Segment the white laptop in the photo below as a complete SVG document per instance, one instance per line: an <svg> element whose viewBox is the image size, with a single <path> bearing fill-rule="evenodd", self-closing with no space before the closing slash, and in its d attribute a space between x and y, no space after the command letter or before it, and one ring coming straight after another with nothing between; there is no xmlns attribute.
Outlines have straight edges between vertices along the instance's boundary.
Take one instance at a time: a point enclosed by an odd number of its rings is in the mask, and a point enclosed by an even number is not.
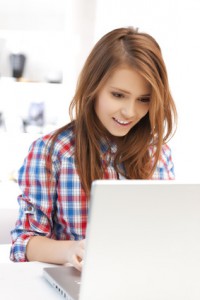
<svg viewBox="0 0 200 300"><path fill-rule="evenodd" d="M200 300L200 183L179 183L175 181L118 180L102 180L93 182L92 188L90 209L86 240L86 252L82 275L72 267L50 267L44 269L44 276L66 299L75 300L177 300Z"/></svg>

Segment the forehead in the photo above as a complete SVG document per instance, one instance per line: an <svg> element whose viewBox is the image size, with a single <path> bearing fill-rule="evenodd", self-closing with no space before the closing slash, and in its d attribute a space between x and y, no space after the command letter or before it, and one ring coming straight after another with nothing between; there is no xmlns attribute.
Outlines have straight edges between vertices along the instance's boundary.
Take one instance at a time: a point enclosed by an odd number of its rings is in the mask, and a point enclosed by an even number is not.
<svg viewBox="0 0 200 300"><path fill-rule="evenodd" d="M128 92L128 93L140 95L149 94L151 91L151 87L147 80L142 76L137 71L130 67L125 65L126 66L121 66L114 70L112 74L109 77L104 86L103 87L120 89Z"/></svg>

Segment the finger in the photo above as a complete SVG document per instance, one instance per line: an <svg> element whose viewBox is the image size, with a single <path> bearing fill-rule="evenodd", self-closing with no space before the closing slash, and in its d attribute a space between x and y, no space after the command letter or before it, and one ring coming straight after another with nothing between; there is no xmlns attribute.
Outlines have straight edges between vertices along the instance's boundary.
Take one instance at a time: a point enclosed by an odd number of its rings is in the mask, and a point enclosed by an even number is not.
<svg viewBox="0 0 200 300"><path fill-rule="evenodd" d="M81 248L79 248L76 255L78 257L79 261L83 260L84 256L85 250Z"/></svg>
<svg viewBox="0 0 200 300"><path fill-rule="evenodd" d="M74 256L72 260L72 264L77 270L82 271L82 262L81 264L82 259L81 261L77 258L79 257Z"/></svg>

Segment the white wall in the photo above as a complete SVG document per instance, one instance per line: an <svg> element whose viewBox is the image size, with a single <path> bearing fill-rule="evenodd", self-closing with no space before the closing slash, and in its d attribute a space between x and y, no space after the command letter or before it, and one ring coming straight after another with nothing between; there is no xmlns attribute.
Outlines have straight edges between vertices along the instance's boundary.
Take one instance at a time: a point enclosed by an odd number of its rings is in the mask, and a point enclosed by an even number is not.
<svg viewBox="0 0 200 300"><path fill-rule="evenodd" d="M67 87L67 94L70 100L73 97L76 85L77 79L85 60L91 49L94 44L95 25L96 19L96 0L67 0L66 5L65 12L66 10L65 30L65 50L64 73L64 82Z"/></svg>

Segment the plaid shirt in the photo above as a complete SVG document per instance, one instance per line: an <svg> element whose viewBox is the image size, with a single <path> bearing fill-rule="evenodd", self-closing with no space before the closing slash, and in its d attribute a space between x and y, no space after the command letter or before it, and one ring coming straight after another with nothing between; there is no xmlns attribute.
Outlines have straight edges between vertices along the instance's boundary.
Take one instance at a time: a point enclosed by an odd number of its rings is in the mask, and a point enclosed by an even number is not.
<svg viewBox="0 0 200 300"><path fill-rule="evenodd" d="M27 260L25 255L27 244L31 236L40 235L59 240L79 240L85 237L89 204L88 198L81 186L74 159L74 134L72 129L68 129L57 137L52 156L52 161L53 183L50 190L48 186L49 181L46 170L47 148L47 142L50 136L49 134L36 140L31 146L28 155L19 171L18 181L22 194L18 197L19 207L19 216L14 229L11 233L12 239L12 244L10 258L14 261L18 261L22 262ZM159 179L163 180L174 179L174 172L170 148L165 144L162 149L162 153L156 169L152 179ZM102 143L101 147L102 155L102 163L106 165L104 179L117 179L118 175L113 166L113 161L114 153L118 150L114 144L109 150L107 145Z"/></svg>

